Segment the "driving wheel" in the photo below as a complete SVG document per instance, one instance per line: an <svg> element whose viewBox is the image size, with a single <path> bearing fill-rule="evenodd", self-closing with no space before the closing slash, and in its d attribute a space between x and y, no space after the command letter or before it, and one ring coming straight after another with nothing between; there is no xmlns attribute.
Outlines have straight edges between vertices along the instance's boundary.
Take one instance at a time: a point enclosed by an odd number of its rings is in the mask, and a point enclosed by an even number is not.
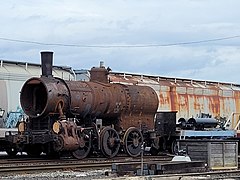
<svg viewBox="0 0 240 180"><path fill-rule="evenodd" d="M119 136L116 130L110 127L105 127L100 133L100 147L102 152L105 157L111 158L117 155L118 152L120 147L120 141Z"/></svg>
<svg viewBox="0 0 240 180"><path fill-rule="evenodd" d="M26 151L28 155L32 157L36 157L40 156L41 152L42 154L42 149L41 145L37 144L32 144L27 146L27 150Z"/></svg>
<svg viewBox="0 0 240 180"><path fill-rule="evenodd" d="M9 156L11 156L11 157L16 155L17 154L17 150L14 148L8 148L6 151Z"/></svg>
<svg viewBox="0 0 240 180"><path fill-rule="evenodd" d="M127 154L133 157L136 157L140 155L142 148L143 141L143 137L142 133L138 129L134 127L129 127L131 128L128 128L124 135L123 140L124 149Z"/></svg>

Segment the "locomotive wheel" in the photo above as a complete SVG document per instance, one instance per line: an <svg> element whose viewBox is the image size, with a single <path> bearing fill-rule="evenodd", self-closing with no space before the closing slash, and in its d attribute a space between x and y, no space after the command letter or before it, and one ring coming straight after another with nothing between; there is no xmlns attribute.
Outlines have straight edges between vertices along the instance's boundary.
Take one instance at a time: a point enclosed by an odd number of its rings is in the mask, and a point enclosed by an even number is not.
<svg viewBox="0 0 240 180"><path fill-rule="evenodd" d="M136 157L140 155L142 149L141 148L141 147L143 143L143 136L141 132L136 128L135 127L131 127L129 128L128 128L124 135L123 140L124 149L127 154L133 157Z"/></svg>
<svg viewBox="0 0 240 180"><path fill-rule="evenodd" d="M154 156L156 156L159 152L159 150L154 147L151 147L150 150L150 154Z"/></svg>
<svg viewBox="0 0 240 180"><path fill-rule="evenodd" d="M18 153L16 149L14 148L10 148L6 150L7 154L12 157L15 156L16 156L17 152Z"/></svg>
<svg viewBox="0 0 240 180"><path fill-rule="evenodd" d="M100 147L102 152L105 157L111 158L117 155L118 152L120 147L120 141L119 136L116 130L112 128L108 127L105 127L100 133Z"/></svg>
<svg viewBox="0 0 240 180"><path fill-rule="evenodd" d="M171 153L175 155L179 154L178 153L178 144L176 140L174 140L171 142L171 146L170 153Z"/></svg>
<svg viewBox="0 0 240 180"><path fill-rule="evenodd" d="M42 154L42 149L41 145L34 144L36 145L30 145L28 146L26 151L28 155L32 157L36 157L40 156L41 152Z"/></svg>
<svg viewBox="0 0 240 180"><path fill-rule="evenodd" d="M72 152L72 154L75 158L79 159L83 159L83 158L87 157L91 149L91 136L89 131L85 130L81 131L78 131L78 135L80 143L79 147L76 151Z"/></svg>

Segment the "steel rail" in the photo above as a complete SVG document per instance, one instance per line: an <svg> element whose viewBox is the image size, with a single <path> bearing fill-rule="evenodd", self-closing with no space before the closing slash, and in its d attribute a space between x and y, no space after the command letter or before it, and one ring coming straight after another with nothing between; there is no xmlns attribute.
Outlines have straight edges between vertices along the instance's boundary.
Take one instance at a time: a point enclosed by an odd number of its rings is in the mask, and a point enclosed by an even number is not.
<svg viewBox="0 0 240 180"><path fill-rule="evenodd" d="M137 163L141 164L141 159L134 159L136 160L131 159L131 160L124 158L125 159L117 160L109 160L102 162L104 161L94 161L90 162L86 161L63 161L57 160L59 161L45 162L41 161L41 162L28 161L28 162L24 161L24 162L13 163L7 162L4 164L0 164L0 174L18 173L20 172L45 171L60 170L64 170L69 169L73 170L82 169L80 170L87 169L94 169L111 168L113 162L114 163L122 163L128 161L126 162ZM153 161L164 162L169 161L169 158L162 158L160 159L144 159L145 162Z"/></svg>

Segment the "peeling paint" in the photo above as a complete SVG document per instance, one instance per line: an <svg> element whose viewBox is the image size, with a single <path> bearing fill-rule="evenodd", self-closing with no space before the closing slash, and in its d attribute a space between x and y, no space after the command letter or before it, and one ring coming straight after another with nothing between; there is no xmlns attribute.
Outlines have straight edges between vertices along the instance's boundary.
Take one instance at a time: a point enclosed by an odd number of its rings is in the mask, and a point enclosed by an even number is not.
<svg viewBox="0 0 240 180"><path fill-rule="evenodd" d="M132 74L127 74L123 75L122 73L110 73L110 79L111 83L122 82L130 84L146 85L152 87L156 92L159 98L159 102L158 111L178 111L177 115L177 119L182 118L186 119L199 116L199 114L203 113L207 113L219 119L228 119L232 113L240 113L240 85L238 85L227 83L214 82L193 80L176 78L172 78L152 76L147 76ZM129 77L127 79L123 77Z"/></svg>

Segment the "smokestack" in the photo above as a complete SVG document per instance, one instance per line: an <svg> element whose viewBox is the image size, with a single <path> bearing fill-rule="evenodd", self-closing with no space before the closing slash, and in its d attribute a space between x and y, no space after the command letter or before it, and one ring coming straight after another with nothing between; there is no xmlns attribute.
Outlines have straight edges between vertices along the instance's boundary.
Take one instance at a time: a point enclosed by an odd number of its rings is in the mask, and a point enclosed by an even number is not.
<svg viewBox="0 0 240 180"><path fill-rule="evenodd" d="M52 77L52 73L53 57L53 52L49 51L42 51L41 54L41 62L42 72L42 76L48 77Z"/></svg>
<svg viewBox="0 0 240 180"><path fill-rule="evenodd" d="M102 61L100 61L100 68L104 68L104 62Z"/></svg>

